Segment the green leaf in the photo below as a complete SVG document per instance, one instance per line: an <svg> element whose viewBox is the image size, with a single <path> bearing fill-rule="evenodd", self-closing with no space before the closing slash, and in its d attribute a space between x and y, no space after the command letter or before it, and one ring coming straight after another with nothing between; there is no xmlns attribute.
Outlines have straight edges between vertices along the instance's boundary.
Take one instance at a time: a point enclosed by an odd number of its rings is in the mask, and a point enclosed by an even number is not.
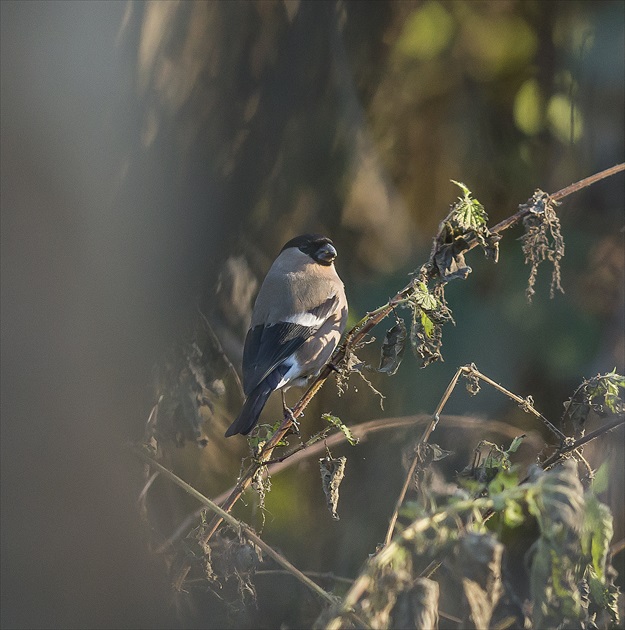
<svg viewBox="0 0 625 630"><path fill-rule="evenodd" d="M588 494L586 500L586 509L584 515L584 521L582 529L581 544L584 555L590 556L593 569L599 578L604 578L607 557L610 543L613 535L613 518L609 508L604 504L593 494Z"/></svg>
<svg viewBox="0 0 625 630"><path fill-rule="evenodd" d="M455 209L455 217L460 227L464 229L479 230L486 225L488 218L483 206L480 202L473 198L470 191L463 183L452 180L451 181L462 189L463 195L456 204Z"/></svg>
<svg viewBox="0 0 625 630"><path fill-rule="evenodd" d="M282 423L282 421L278 419L273 425L267 424L259 424L254 432L248 436L248 443L253 453L258 453L260 449L276 432ZM285 437L280 440L276 446L279 447L288 445L288 442Z"/></svg>
<svg viewBox="0 0 625 630"><path fill-rule="evenodd" d="M427 286L423 282L419 282L416 289L413 294L413 299L415 303L424 310L429 311L435 310L439 306L436 299L428 290Z"/></svg>
<svg viewBox="0 0 625 630"><path fill-rule="evenodd" d="M509 527L514 528L523 524L525 520L525 516L521 504L514 500L506 500L503 512L503 517L504 523Z"/></svg>
<svg viewBox="0 0 625 630"><path fill-rule="evenodd" d="M507 453L515 453L518 449L526 436L525 434L520 435L522 436L518 436L514 438L510 446L507 450Z"/></svg>
<svg viewBox="0 0 625 630"><path fill-rule="evenodd" d="M426 313L422 309L420 316L423 329L428 338L432 338L434 333L435 325Z"/></svg>
<svg viewBox="0 0 625 630"><path fill-rule="evenodd" d="M500 469L492 480L488 485L488 492L491 496L496 495L517 486L519 481L518 472L518 467L515 466L508 469Z"/></svg>
<svg viewBox="0 0 625 630"><path fill-rule="evenodd" d="M618 627L619 623L619 608L618 603L620 591L618 587L611 583L607 584L605 580L598 577L595 573L592 567L589 567L586 574L589 587L591 600L600 608L606 610L610 617L612 622L612 627Z"/></svg>
<svg viewBox="0 0 625 630"><path fill-rule="evenodd" d="M359 439L353 436L353 435L349 428L337 417L328 413L322 414L322 418L341 431L345 436L348 442L351 446L355 446L359 441Z"/></svg>
<svg viewBox="0 0 625 630"><path fill-rule="evenodd" d="M601 416L612 414L620 414L625 412L625 397L622 392L625 388L625 377L618 375L614 369L612 372L596 376L583 382L568 401L564 403L564 410L563 422L568 419L576 431L582 430L587 417L591 410Z"/></svg>
<svg viewBox="0 0 625 630"><path fill-rule="evenodd" d="M607 491L610 479L610 461L604 461L597 470L592 480L591 490L596 496Z"/></svg>

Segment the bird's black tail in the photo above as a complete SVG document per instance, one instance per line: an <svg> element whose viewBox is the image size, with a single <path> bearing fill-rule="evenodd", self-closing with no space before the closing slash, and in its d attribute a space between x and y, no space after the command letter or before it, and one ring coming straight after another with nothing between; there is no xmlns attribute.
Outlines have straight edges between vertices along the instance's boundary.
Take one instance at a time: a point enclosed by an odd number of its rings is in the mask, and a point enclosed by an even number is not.
<svg viewBox="0 0 625 630"><path fill-rule="evenodd" d="M225 433L225 438L237 434L247 435L254 427L258 421L260 415L270 395L277 387L281 381L284 375L288 372L289 366L280 365L267 375L247 397L241 411L238 416Z"/></svg>
<svg viewBox="0 0 625 630"><path fill-rule="evenodd" d="M258 421L260 415L269 397L273 390L267 383L261 382L250 394L246 399L242 409L238 416L225 433L225 437L227 437L238 434L246 435L251 431Z"/></svg>

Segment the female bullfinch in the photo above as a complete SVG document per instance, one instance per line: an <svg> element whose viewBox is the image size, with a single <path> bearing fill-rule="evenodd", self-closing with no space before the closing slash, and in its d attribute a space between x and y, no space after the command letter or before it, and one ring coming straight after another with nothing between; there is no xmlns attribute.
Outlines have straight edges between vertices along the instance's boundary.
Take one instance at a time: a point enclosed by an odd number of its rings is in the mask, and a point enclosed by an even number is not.
<svg viewBox="0 0 625 630"><path fill-rule="evenodd" d="M253 309L251 325L246 337L243 356L243 386L246 399L240 414L225 433L226 437L237 434L247 435L257 423L262 410L272 392L279 389L284 390L294 385L301 386L318 373L331 356L339 341L347 320L347 302L343 285L333 265L337 252L331 240L319 234L304 234L286 243L271 267L261 287Z"/></svg>

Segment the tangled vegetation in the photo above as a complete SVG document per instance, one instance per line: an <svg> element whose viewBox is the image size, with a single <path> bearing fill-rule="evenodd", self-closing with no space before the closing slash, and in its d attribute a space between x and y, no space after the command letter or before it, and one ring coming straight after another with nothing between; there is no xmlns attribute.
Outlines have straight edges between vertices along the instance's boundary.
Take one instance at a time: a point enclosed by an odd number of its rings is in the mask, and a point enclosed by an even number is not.
<svg viewBox="0 0 625 630"><path fill-rule="evenodd" d="M521 247L530 270L527 295L531 299L540 263L552 263L551 293L561 289L559 264L565 250L555 210L558 200L580 188L580 183L551 196L539 190L512 217L489 230L487 212L462 183L462 193L440 225L429 259L413 276L408 285L384 305L370 312L350 330L328 365L289 414L272 426L260 425L249 438L250 452L235 486L219 507L157 462L161 440L197 440L199 435L199 409L221 393L202 379L202 356L193 344L170 362L144 440L151 448L136 451L146 461L149 480L141 496L145 517L150 522L149 487L156 474L165 475L202 503L203 510L185 521L168 540L157 539L159 549L168 554L175 590L208 589L229 607L252 605L256 597L255 574L269 557L319 596L323 603L314 627L331 629L348 628L437 627L442 618L446 627L505 628L610 628L619 625L618 591L611 555L612 515L593 490L593 472L582 454L582 446L624 423L625 378L613 370L583 381L565 404L561 422L551 422L537 410L531 397L519 397L471 365L459 367L414 449L385 540L346 588L339 579L329 593L264 542L250 526L232 517L229 511L251 485L258 492L261 512L270 487L271 466L288 461L294 454L313 452L314 443L324 444L325 456L319 459L322 483L332 518L339 519L339 493L348 458L333 456L327 439L331 434L355 447L358 441L341 419L326 413L326 429L290 448L291 435L300 436L293 423L331 373L336 371L340 390L347 389L349 377L372 369L356 356L373 328L389 315L396 319L383 340L378 370L392 376L399 369L407 342L424 367L442 358L443 324L454 321L444 293L447 283L471 274L464 255L475 246L496 263L503 230L519 222L525 229ZM495 388L545 424L555 437L548 453L536 453L537 463L525 474L514 462L514 455L526 436L518 435L507 448L485 439L475 446L473 459L451 484L434 484L434 466L449 454L430 439L461 377L472 395L478 394L481 382ZM591 414L602 419L600 427L586 435L585 424ZM227 583L236 584L236 595L228 599L222 590ZM404 501L411 484L417 488L417 501ZM587 467L583 481L578 477L578 463ZM581 184L588 185L614 168ZM212 355L223 362L223 351ZM287 449L276 458L275 449ZM400 310L408 310L406 322Z"/></svg>

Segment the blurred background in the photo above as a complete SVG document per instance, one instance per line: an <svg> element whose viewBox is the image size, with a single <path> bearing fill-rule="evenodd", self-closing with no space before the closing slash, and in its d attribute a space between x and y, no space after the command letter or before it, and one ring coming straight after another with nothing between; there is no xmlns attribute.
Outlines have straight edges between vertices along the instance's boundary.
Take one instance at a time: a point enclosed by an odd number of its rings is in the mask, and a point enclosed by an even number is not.
<svg viewBox="0 0 625 630"><path fill-rule="evenodd" d="M247 445L243 437L221 437L241 404L232 369L239 370L244 336L258 285L284 242L303 231L329 234L339 249L337 268L346 286L352 323L389 299L427 258L434 233L460 191L449 180L462 180L484 205L493 224L508 216L538 188L550 192L625 160L625 7L621 1L491 1L317 2L3 2L1 8L2 601L2 627L302 627L318 615L318 604L288 577L257 575L258 609L228 610L211 594L187 592L182 610L163 559L149 551L137 504L144 481L142 466L124 445L142 438L151 408L163 396L160 448L167 464L207 496L218 496L235 482ZM474 273L446 289L456 325L445 326L442 362L422 370L409 352L395 377L366 373L385 397L384 406L356 375L341 398L332 379L307 411L301 427L306 437L322 426L321 412L332 412L350 426L375 419L418 416L410 427L377 433L356 448L338 447L333 453L349 457L336 522L327 511L315 460L307 460L274 477L262 534L301 569L352 577L383 537L405 474L402 459L422 427L417 418L432 412L458 366L471 362L520 396L532 395L538 409L557 424L565 401L585 377L624 367L624 175L620 174L567 198L559 210L567 252L562 265L563 294L549 300L550 269L541 269L532 305L524 297L529 270L523 263L517 228L505 234L496 266L476 251L467 256ZM498 393L485 388L473 399L460 387L444 411L474 420L440 425L432 439L452 453L442 470L448 479L467 465L480 438L508 445L512 436L526 431L532 438L517 455L523 465L533 462L548 432ZM616 541L624 538L622 428L585 449L587 458L610 480L602 497L614 510ZM167 537L196 505L160 480L151 490L159 502L159 535ZM203 368L204 398L190 397L183 366L191 354ZM260 529L263 521L251 494L235 513ZM376 368L384 327L360 357ZM266 420L278 417L279 396L267 406ZM623 552L615 561L623 587Z"/></svg>

